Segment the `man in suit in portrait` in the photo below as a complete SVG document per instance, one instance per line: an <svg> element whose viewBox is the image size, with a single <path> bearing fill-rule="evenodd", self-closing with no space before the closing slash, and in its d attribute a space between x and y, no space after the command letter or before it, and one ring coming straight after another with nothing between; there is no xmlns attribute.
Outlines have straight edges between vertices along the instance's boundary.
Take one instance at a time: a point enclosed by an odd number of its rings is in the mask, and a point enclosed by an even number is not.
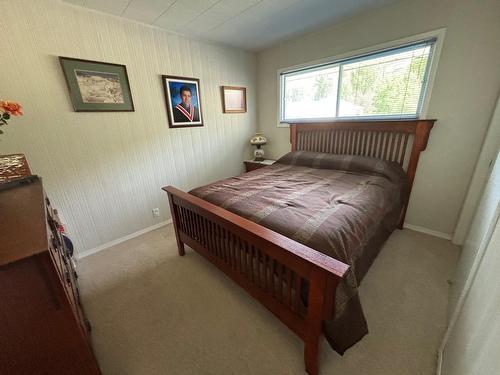
<svg viewBox="0 0 500 375"><path fill-rule="evenodd" d="M198 108L192 103L192 92L191 88L187 85L180 86L180 94L181 102L174 107L173 108L174 122L196 122L200 121Z"/></svg>

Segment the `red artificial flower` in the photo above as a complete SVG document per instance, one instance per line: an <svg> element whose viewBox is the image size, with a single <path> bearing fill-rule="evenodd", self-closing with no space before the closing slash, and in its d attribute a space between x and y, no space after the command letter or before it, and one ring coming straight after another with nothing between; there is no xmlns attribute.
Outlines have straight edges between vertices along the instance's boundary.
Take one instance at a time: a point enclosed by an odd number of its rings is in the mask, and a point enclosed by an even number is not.
<svg viewBox="0 0 500 375"><path fill-rule="evenodd" d="M0 101L0 109L8 113L13 116L16 116L23 115L22 109L21 105L15 102L9 101Z"/></svg>

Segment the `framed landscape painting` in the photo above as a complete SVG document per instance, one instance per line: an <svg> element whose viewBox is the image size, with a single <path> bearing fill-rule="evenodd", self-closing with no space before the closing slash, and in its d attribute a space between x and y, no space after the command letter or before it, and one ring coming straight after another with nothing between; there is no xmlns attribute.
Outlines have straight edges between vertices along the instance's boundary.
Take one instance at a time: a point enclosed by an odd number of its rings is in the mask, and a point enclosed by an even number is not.
<svg viewBox="0 0 500 375"><path fill-rule="evenodd" d="M65 77L73 107L76 112L81 112L134 111L134 107L130 89L126 66L122 65L64 57L58 57Z"/></svg>
<svg viewBox="0 0 500 375"><path fill-rule="evenodd" d="M222 95L223 111L225 113L244 113L247 111L246 94L246 87L226 86L221 86Z"/></svg>
<svg viewBox="0 0 500 375"><path fill-rule="evenodd" d="M166 105L170 128L192 127L203 126L203 121L201 103L199 79L192 78L162 75L163 90L164 90Z"/></svg>

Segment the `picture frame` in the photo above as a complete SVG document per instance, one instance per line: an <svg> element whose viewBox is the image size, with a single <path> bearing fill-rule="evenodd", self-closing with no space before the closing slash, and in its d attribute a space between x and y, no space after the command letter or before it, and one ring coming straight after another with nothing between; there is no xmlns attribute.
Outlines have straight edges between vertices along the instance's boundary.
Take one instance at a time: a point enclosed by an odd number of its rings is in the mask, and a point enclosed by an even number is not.
<svg viewBox="0 0 500 375"><path fill-rule="evenodd" d="M223 107L223 113L247 113L247 107L246 88L237 86L221 86L222 103Z"/></svg>
<svg viewBox="0 0 500 375"><path fill-rule="evenodd" d="M110 112L131 111L135 110L131 93L127 70L125 65L73 58L59 56L59 61L62 68L72 103L75 112Z"/></svg>
<svg viewBox="0 0 500 375"><path fill-rule="evenodd" d="M203 126L202 108L200 86L200 80L196 78L182 77L178 76L162 75L162 85L164 93L169 124L169 128L177 128L196 127Z"/></svg>

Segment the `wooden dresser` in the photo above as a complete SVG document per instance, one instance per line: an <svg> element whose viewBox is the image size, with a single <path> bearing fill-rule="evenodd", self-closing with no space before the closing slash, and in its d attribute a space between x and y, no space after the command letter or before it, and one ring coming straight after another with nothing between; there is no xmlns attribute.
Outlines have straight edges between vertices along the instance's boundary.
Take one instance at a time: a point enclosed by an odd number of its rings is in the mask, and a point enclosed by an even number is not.
<svg viewBox="0 0 500 375"><path fill-rule="evenodd" d="M78 287L76 281L77 275L74 270L72 260L59 230L60 225L57 216L44 192L41 179L35 176L23 180L17 176L15 180L0 185L0 374L10 375L25 374L69 375L78 374L101 374L91 348L88 323L79 302Z"/></svg>

